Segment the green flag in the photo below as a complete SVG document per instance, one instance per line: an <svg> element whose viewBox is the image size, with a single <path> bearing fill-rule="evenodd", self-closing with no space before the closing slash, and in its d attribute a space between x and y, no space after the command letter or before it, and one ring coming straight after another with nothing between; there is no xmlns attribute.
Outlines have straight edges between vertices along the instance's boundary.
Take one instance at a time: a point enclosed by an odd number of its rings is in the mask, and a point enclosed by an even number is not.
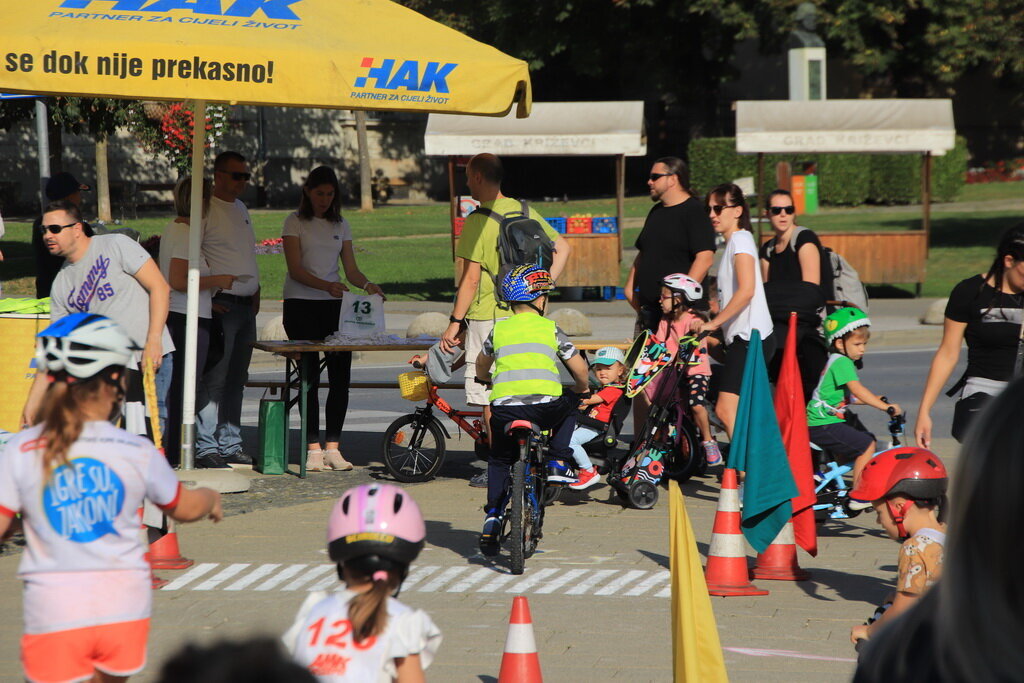
<svg viewBox="0 0 1024 683"><path fill-rule="evenodd" d="M741 529L746 539L758 553L764 552L792 515L791 499L799 494L792 475L776 418L759 332L754 330L749 344L739 398L738 408L728 460L728 467L745 472Z"/></svg>

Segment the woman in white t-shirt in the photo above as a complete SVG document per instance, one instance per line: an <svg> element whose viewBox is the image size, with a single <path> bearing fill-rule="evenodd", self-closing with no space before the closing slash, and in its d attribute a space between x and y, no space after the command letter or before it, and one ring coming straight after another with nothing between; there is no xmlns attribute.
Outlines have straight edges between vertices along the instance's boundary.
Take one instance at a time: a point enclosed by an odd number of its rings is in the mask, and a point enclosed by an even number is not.
<svg viewBox="0 0 1024 683"><path fill-rule="evenodd" d="M342 297L348 289L340 280L339 259L349 283L371 294L383 295L383 291L358 269L352 242L351 228L340 212L340 189L336 175L330 167L322 166L312 171L303 186L299 209L285 220L283 242L288 271L284 286L283 325L290 340L323 340L338 330ZM302 354L308 375L312 380L307 396L310 416L307 433L307 470L318 471L328 467L335 470L351 470L352 466L340 453L340 439L347 410L352 357L350 352L328 353L326 361L329 385L326 407L326 429L324 446L320 443L318 390L319 386L319 354Z"/></svg>
<svg viewBox="0 0 1024 683"><path fill-rule="evenodd" d="M80 313L61 318L38 335L36 363L49 380L41 411L42 422L13 436L0 454L0 538L10 531L19 513L28 545L18 571L24 583L24 632L20 650L26 678L34 682L122 680L144 668L152 598L150 568L145 558L146 546L140 535L140 508L147 499L178 521L193 521L207 516L218 522L222 516L219 493L209 489L184 489L164 458L148 440L115 427L109 421L117 416L126 390L126 367L136 346L111 319L96 314Z"/></svg>
<svg viewBox="0 0 1024 683"><path fill-rule="evenodd" d="M165 452L170 463L175 467L179 461L182 418L182 401L184 386L188 261L191 200L191 175L178 180L173 192L176 217L165 227L160 241L159 264L161 271L171 288L167 327L174 344L171 381L167 396L168 421L164 436ZM216 289L230 289L237 278L233 275L211 275L207 260L201 254L199 268L199 286L196 383L201 379L206 362L210 339L212 291ZM209 181L204 178L202 216L207 216L212 189ZM196 413L204 406L196 405Z"/></svg>
<svg viewBox="0 0 1024 683"><path fill-rule="evenodd" d="M773 325L766 302L756 246L751 230L750 214L742 191L736 184L723 184L712 190L707 196L706 203L714 230L723 235L726 245L717 274L719 312L711 321L697 324L701 331L722 330L725 343L725 363L715 371L718 378L719 395L715 410L731 438L737 410L739 395L749 343L753 329L759 331L762 342L762 352L767 363L774 353L776 342L772 333Z"/></svg>

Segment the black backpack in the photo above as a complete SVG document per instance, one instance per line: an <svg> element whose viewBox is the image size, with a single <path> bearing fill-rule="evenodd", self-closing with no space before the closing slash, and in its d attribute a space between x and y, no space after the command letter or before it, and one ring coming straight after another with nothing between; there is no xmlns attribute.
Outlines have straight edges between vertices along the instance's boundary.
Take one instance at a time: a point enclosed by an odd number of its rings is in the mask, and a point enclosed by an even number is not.
<svg viewBox="0 0 1024 683"><path fill-rule="evenodd" d="M512 211L502 215L483 207L475 210L499 223L499 231L497 245L499 268L497 273L493 274L496 293L500 292L501 284L506 274L516 266L528 264L533 264L550 271L553 261L554 243L545 231L539 221L530 217L527 202L520 200L520 210ZM500 297L496 297L501 305Z"/></svg>

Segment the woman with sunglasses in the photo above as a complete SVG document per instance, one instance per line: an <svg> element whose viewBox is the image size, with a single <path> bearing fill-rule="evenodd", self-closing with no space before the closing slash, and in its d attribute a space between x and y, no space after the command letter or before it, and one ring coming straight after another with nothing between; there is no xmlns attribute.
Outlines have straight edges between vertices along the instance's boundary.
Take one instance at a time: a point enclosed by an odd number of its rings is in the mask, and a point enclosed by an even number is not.
<svg viewBox="0 0 1024 683"><path fill-rule="evenodd" d="M810 397L826 363L828 352L819 330L822 322L820 312L832 296L833 278L828 254L822 247L819 239L813 231L797 225L793 196L787 190L777 189L769 194L766 213L775 235L760 248L760 263L767 301L778 339L785 339L788 330L790 313L797 312L798 330L797 353L805 397ZM769 365L769 373L772 383L776 381L783 351L781 345Z"/></svg>
<svg viewBox="0 0 1024 683"><path fill-rule="evenodd" d="M751 230L750 214L742 191L736 184L723 184L713 189L707 196L706 202L712 226L727 241L717 276L720 310L711 321L694 324L695 331L713 331L722 330L725 342L725 362L719 374L719 394L715 410L731 439L737 410L739 395L749 343L754 330L758 331L762 340L762 351L767 362L774 354L776 342L765 296L755 243Z"/></svg>
<svg viewBox="0 0 1024 683"><path fill-rule="evenodd" d="M285 220L283 232L283 245L288 269L284 286L283 326L291 340L323 340L338 330L343 295L349 289L340 280L339 259L348 282L370 294L383 295L383 290L360 271L356 261L350 225L340 213L340 187L335 173L330 167L320 166L312 171L303 185L299 209ZM303 362L308 363L307 374L312 380L307 396L310 416L307 436L307 470L318 471L325 469L350 470L354 467L340 453L340 438L347 410L352 358L350 351L326 354L329 387L325 411L326 417L325 445L322 449L319 437L319 354L303 354Z"/></svg>

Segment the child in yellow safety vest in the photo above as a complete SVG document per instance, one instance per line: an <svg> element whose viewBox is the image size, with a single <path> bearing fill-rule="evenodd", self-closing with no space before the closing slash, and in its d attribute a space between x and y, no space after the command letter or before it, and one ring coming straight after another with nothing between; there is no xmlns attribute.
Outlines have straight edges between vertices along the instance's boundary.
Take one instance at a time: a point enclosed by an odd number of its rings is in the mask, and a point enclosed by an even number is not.
<svg viewBox="0 0 1024 683"><path fill-rule="evenodd" d="M533 265L520 265L506 275L501 285L501 297L511 305L512 316L496 322L493 330L484 343L476 365L477 382L491 385L491 453L488 465L488 491L484 526L480 538L480 550L485 556L498 553L503 504L510 481L512 464L518 456L516 442L505 433L505 426L515 420L527 420L551 432L550 453L552 457L571 458L570 439L574 428L578 394L588 392L588 367L582 356L554 322L544 317L549 292L555 287L548 271ZM575 381L575 393L563 391L555 359L562 359Z"/></svg>

